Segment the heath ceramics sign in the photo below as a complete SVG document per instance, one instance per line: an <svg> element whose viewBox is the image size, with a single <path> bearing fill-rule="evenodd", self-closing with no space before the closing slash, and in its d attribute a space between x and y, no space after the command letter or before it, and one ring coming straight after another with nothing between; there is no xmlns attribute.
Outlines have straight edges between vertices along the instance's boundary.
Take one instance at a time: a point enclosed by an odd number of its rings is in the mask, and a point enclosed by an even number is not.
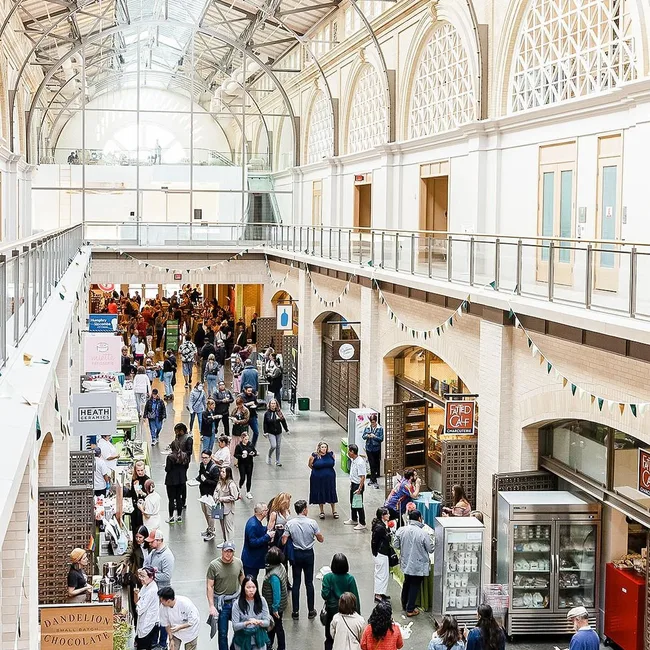
<svg viewBox="0 0 650 650"><path fill-rule="evenodd" d="M74 435L99 435L114 434L117 426L116 409L116 394L112 392L100 392L93 391L85 393L74 394L72 398L72 407L73 413L72 428Z"/></svg>

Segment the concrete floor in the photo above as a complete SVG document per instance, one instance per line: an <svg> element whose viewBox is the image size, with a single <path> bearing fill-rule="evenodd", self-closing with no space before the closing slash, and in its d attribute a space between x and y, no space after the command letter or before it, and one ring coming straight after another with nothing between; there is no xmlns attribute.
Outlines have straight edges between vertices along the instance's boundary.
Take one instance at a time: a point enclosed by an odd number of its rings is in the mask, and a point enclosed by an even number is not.
<svg viewBox="0 0 650 650"><path fill-rule="evenodd" d="M307 464L310 454L320 440L326 441L335 452L337 460L337 480L340 520L334 520L329 513L324 521L318 520L326 541L315 549L317 569L328 564L335 552L343 552L349 557L351 574L356 578L361 600L361 613L367 619L373 604L373 561L370 549L370 531L356 532L342 523L351 513L347 499L349 479L339 466L340 439L345 432L323 412L302 412L294 419L288 416L289 432L283 436L282 457L283 467L268 466L263 458L256 460L252 488L253 500L243 499L237 503L235 525L236 555L240 556L245 521L252 515L254 504L259 501L266 501L280 491L289 491L295 501L301 498L308 499L310 471ZM198 487L188 487L188 502L183 522L171 526L163 522L163 530L176 559L172 583L178 594L189 597L198 607L203 620L208 618L208 606L205 593L205 575L209 562L221 553L216 546L221 540L219 536L212 542L204 542L199 534L206 527L198 501ZM186 407L188 392L180 381L176 387L175 400L167 406L168 415L161 437L160 445L151 449L152 474L161 495L166 519L167 500L164 487L164 469L165 457L161 452L173 438L173 426L177 421L190 422ZM284 614L288 649L300 648L317 650L323 647L324 632L318 618L310 621L307 617L304 587L301 596L301 618L293 622L288 611ZM398 606L393 618L404 625L413 621L411 637L404 644L405 650L425 650L432 635L432 621L429 612L408 620L400 609L399 585L391 579L389 589L393 604ZM381 490L370 489L366 493L366 513L369 524L376 508L384 504L383 478ZM200 438L195 424L194 433L194 453L188 477L194 478L198 472ZM208 625L202 625L199 648L217 647L216 638L210 641ZM543 644L517 643L517 647L535 650L554 646L557 640L552 639ZM321 610L320 581L315 580L316 610ZM260 436L258 447L263 455L268 448L266 439ZM315 506L309 515L317 519L319 509ZM568 646L568 640L558 640L561 647Z"/></svg>

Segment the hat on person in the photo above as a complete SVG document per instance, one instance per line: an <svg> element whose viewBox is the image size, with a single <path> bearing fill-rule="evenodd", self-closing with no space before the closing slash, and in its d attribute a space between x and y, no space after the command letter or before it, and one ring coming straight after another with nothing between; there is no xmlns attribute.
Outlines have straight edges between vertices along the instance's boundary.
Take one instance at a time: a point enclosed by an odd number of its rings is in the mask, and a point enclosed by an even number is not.
<svg viewBox="0 0 650 650"><path fill-rule="evenodd" d="M74 548L70 554L70 561L75 564L80 562L82 558L86 555L86 551L84 549L80 548Z"/></svg>
<svg viewBox="0 0 650 650"><path fill-rule="evenodd" d="M94 450L94 455L97 457L101 456L102 452L101 453L101 448L97 447L95 447Z"/></svg>
<svg viewBox="0 0 650 650"><path fill-rule="evenodd" d="M571 619L579 617L588 617L587 609L583 606L573 607L567 614L567 619Z"/></svg>
<svg viewBox="0 0 650 650"><path fill-rule="evenodd" d="M225 541L222 546L222 550L230 550L234 551L235 550L235 546L234 542L230 541Z"/></svg>
<svg viewBox="0 0 650 650"><path fill-rule="evenodd" d="M161 540L161 542L164 538L163 532L159 529L155 529L155 530L150 531L149 535L146 539L147 542L151 542L155 540Z"/></svg>

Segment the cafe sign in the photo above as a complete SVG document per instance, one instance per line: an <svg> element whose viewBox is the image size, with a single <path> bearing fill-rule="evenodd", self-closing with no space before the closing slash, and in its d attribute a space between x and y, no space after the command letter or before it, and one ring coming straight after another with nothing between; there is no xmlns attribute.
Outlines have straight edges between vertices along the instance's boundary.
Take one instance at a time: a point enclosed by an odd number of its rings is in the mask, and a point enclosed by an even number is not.
<svg viewBox="0 0 650 650"><path fill-rule="evenodd" d="M113 650L113 603L103 604L85 604L81 603L65 605L45 605L40 607L41 619L41 650L61 650L62 648L75 649L91 647L95 650Z"/></svg>
<svg viewBox="0 0 650 650"><path fill-rule="evenodd" d="M445 434L456 435L473 435L475 427L476 401L472 400L448 400L445 404Z"/></svg>
<svg viewBox="0 0 650 650"><path fill-rule="evenodd" d="M646 495L650 496L650 452L639 447L638 454L638 491Z"/></svg>

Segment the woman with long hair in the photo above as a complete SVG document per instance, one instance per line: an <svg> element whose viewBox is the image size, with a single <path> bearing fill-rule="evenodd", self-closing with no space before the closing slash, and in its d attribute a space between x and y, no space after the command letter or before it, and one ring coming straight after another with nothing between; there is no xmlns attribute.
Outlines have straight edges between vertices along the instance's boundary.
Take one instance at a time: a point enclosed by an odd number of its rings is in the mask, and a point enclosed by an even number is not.
<svg viewBox="0 0 650 650"><path fill-rule="evenodd" d="M138 506L138 501L146 496L144 489L145 482L151 478L146 473L145 461L139 460L135 462L132 473L130 486L123 496L131 498L133 505L133 510L130 516L131 529L134 535L143 524L143 518L142 513Z"/></svg>
<svg viewBox="0 0 650 650"><path fill-rule="evenodd" d="M235 650L245 650L249 649L266 650L269 640L267 632L270 622L270 615L267 602L261 597L256 580L250 575L245 577L241 585L239 598L233 602L231 618L234 634L233 643Z"/></svg>
<svg viewBox="0 0 650 650"><path fill-rule="evenodd" d="M268 437L270 445L267 456L267 464L271 465L273 452L275 452L275 462L278 467L283 466L280 461L281 439L282 431L288 432L288 427L284 416L280 408L278 400L274 398L270 400L268 408L264 415L263 422L263 432Z"/></svg>
<svg viewBox="0 0 650 650"><path fill-rule="evenodd" d="M287 492L281 492L270 500L268 506L267 530L276 532L270 545L275 546L281 550L284 556L284 565L286 570L288 563L292 563L294 558L294 550L293 543L290 536L286 539L286 544L283 540L287 522L290 516L290 510L292 495Z"/></svg>
<svg viewBox="0 0 650 650"><path fill-rule="evenodd" d="M436 629L428 646L428 650L464 650L465 644L456 619L450 615L445 615L442 620L441 624Z"/></svg>
<svg viewBox="0 0 650 650"><path fill-rule="evenodd" d="M376 510L376 515L371 524L371 550L374 560L374 588L375 600L378 601L387 596L390 566L389 565L389 558L394 552L391 544L388 523L390 519L390 511L385 507L381 507Z"/></svg>
<svg viewBox="0 0 650 650"><path fill-rule="evenodd" d="M330 451L327 443L321 440L317 446L315 452L311 454L308 464L311 470L310 481L310 485L309 504L318 504L320 510L319 519L325 519L324 506L327 502L330 504L333 518L338 520L339 516L336 510L336 505L338 501L336 489L336 477L334 452Z"/></svg>
<svg viewBox="0 0 650 650"><path fill-rule="evenodd" d="M241 439L241 435L248 430L248 426L250 419L250 411L244 404L244 400L241 396L237 396L235 400L235 406L230 416L232 427L231 431L232 437L231 446L232 444L234 449Z"/></svg>
<svg viewBox="0 0 650 650"><path fill-rule="evenodd" d="M148 479L144 485L145 498L138 501L138 507L142 513L144 525L151 531L159 528L161 523L160 512L161 497L155 490L155 484L152 479Z"/></svg>
<svg viewBox="0 0 650 650"><path fill-rule="evenodd" d="M458 484L452 486L453 503L453 507L447 507L443 508L443 516L447 516L466 517L470 516L471 510L471 506L466 496L464 488Z"/></svg>
<svg viewBox="0 0 650 650"><path fill-rule="evenodd" d="M137 616L135 647L139 650L151 650L154 642L159 637L159 610L160 606L157 593L158 589L155 579L156 570L152 567L139 569L138 575L142 588L134 588L134 600L136 604Z"/></svg>
<svg viewBox="0 0 650 650"><path fill-rule="evenodd" d="M214 494L214 498L215 502L223 504L224 512L222 519L220 520L224 542L233 540L234 530L234 521L235 503L239 497L239 491L233 477L232 468L223 466L220 470L219 479Z"/></svg>
<svg viewBox="0 0 650 650"><path fill-rule="evenodd" d="M149 547L146 539L149 535L149 531L145 526L141 526L134 535L129 554L126 563L126 581L123 577L123 584L128 585L130 607L135 626L137 626L137 610L134 595L135 589L142 586L138 577L139 570L142 569L145 559L149 553Z"/></svg>
<svg viewBox="0 0 650 650"><path fill-rule="evenodd" d="M211 353L208 357L205 367L205 371L204 373L207 384L207 394L208 398L211 398L217 390L218 374L218 364L215 355Z"/></svg>
<svg viewBox="0 0 650 650"><path fill-rule="evenodd" d="M471 630L467 636L467 650L504 650L505 646L505 633L494 618L491 605L482 604L478 607L477 614L478 619L476 627Z"/></svg>
<svg viewBox="0 0 650 650"><path fill-rule="evenodd" d="M251 491L252 478L254 465L254 457L258 455L255 448L252 444L249 437L248 432L244 432L241 437L240 442L236 445L234 455L237 460L237 464L239 471L239 489L241 490L246 483L246 499L253 499Z"/></svg>
<svg viewBox="0 0 650 650"><path fill-rule="evenodd" d="M183 495L183 489L186 485L187 479L188 458L186 453L181 450L181 446L177 438L172 441L170 446L171 452L166 458L165 470L166 474L165 479L165 483L168 499L168 508L169 516L166 522L170 524L178 523L182 523ZM175 510L177 515L173 516Z"/></svg>
<svg viewBox="0 0 650 650"><path fill-rule="evenodd" d="M374 609L369 618L361 639L361 646L362 650L396 650L403 647L403 639L399 625L393 622L392 615L392 608L390 602L386 600L382 600L376 604Z"/></svg>
<svg viewBox="0 0 650 650"><path fill-rule="evenodd" d="M364 619L357 611L357 601L355 595L349 592L344 592L339 599L338 612L334 616L330 625L330 633L333 640L333 650L361 650L360 642L365 625Z"/></svg>
<svg viewBox="0 0 650 650"><path fill-rule="evenodd" d="M200 431L201 433L201 450L209 449L211 453L214 451L216 433L215 432L216 428L215 424L216 414L215 410L216 406L216 402L212 398L208 398L206 404L206 408L201 417Z"/></svg>

